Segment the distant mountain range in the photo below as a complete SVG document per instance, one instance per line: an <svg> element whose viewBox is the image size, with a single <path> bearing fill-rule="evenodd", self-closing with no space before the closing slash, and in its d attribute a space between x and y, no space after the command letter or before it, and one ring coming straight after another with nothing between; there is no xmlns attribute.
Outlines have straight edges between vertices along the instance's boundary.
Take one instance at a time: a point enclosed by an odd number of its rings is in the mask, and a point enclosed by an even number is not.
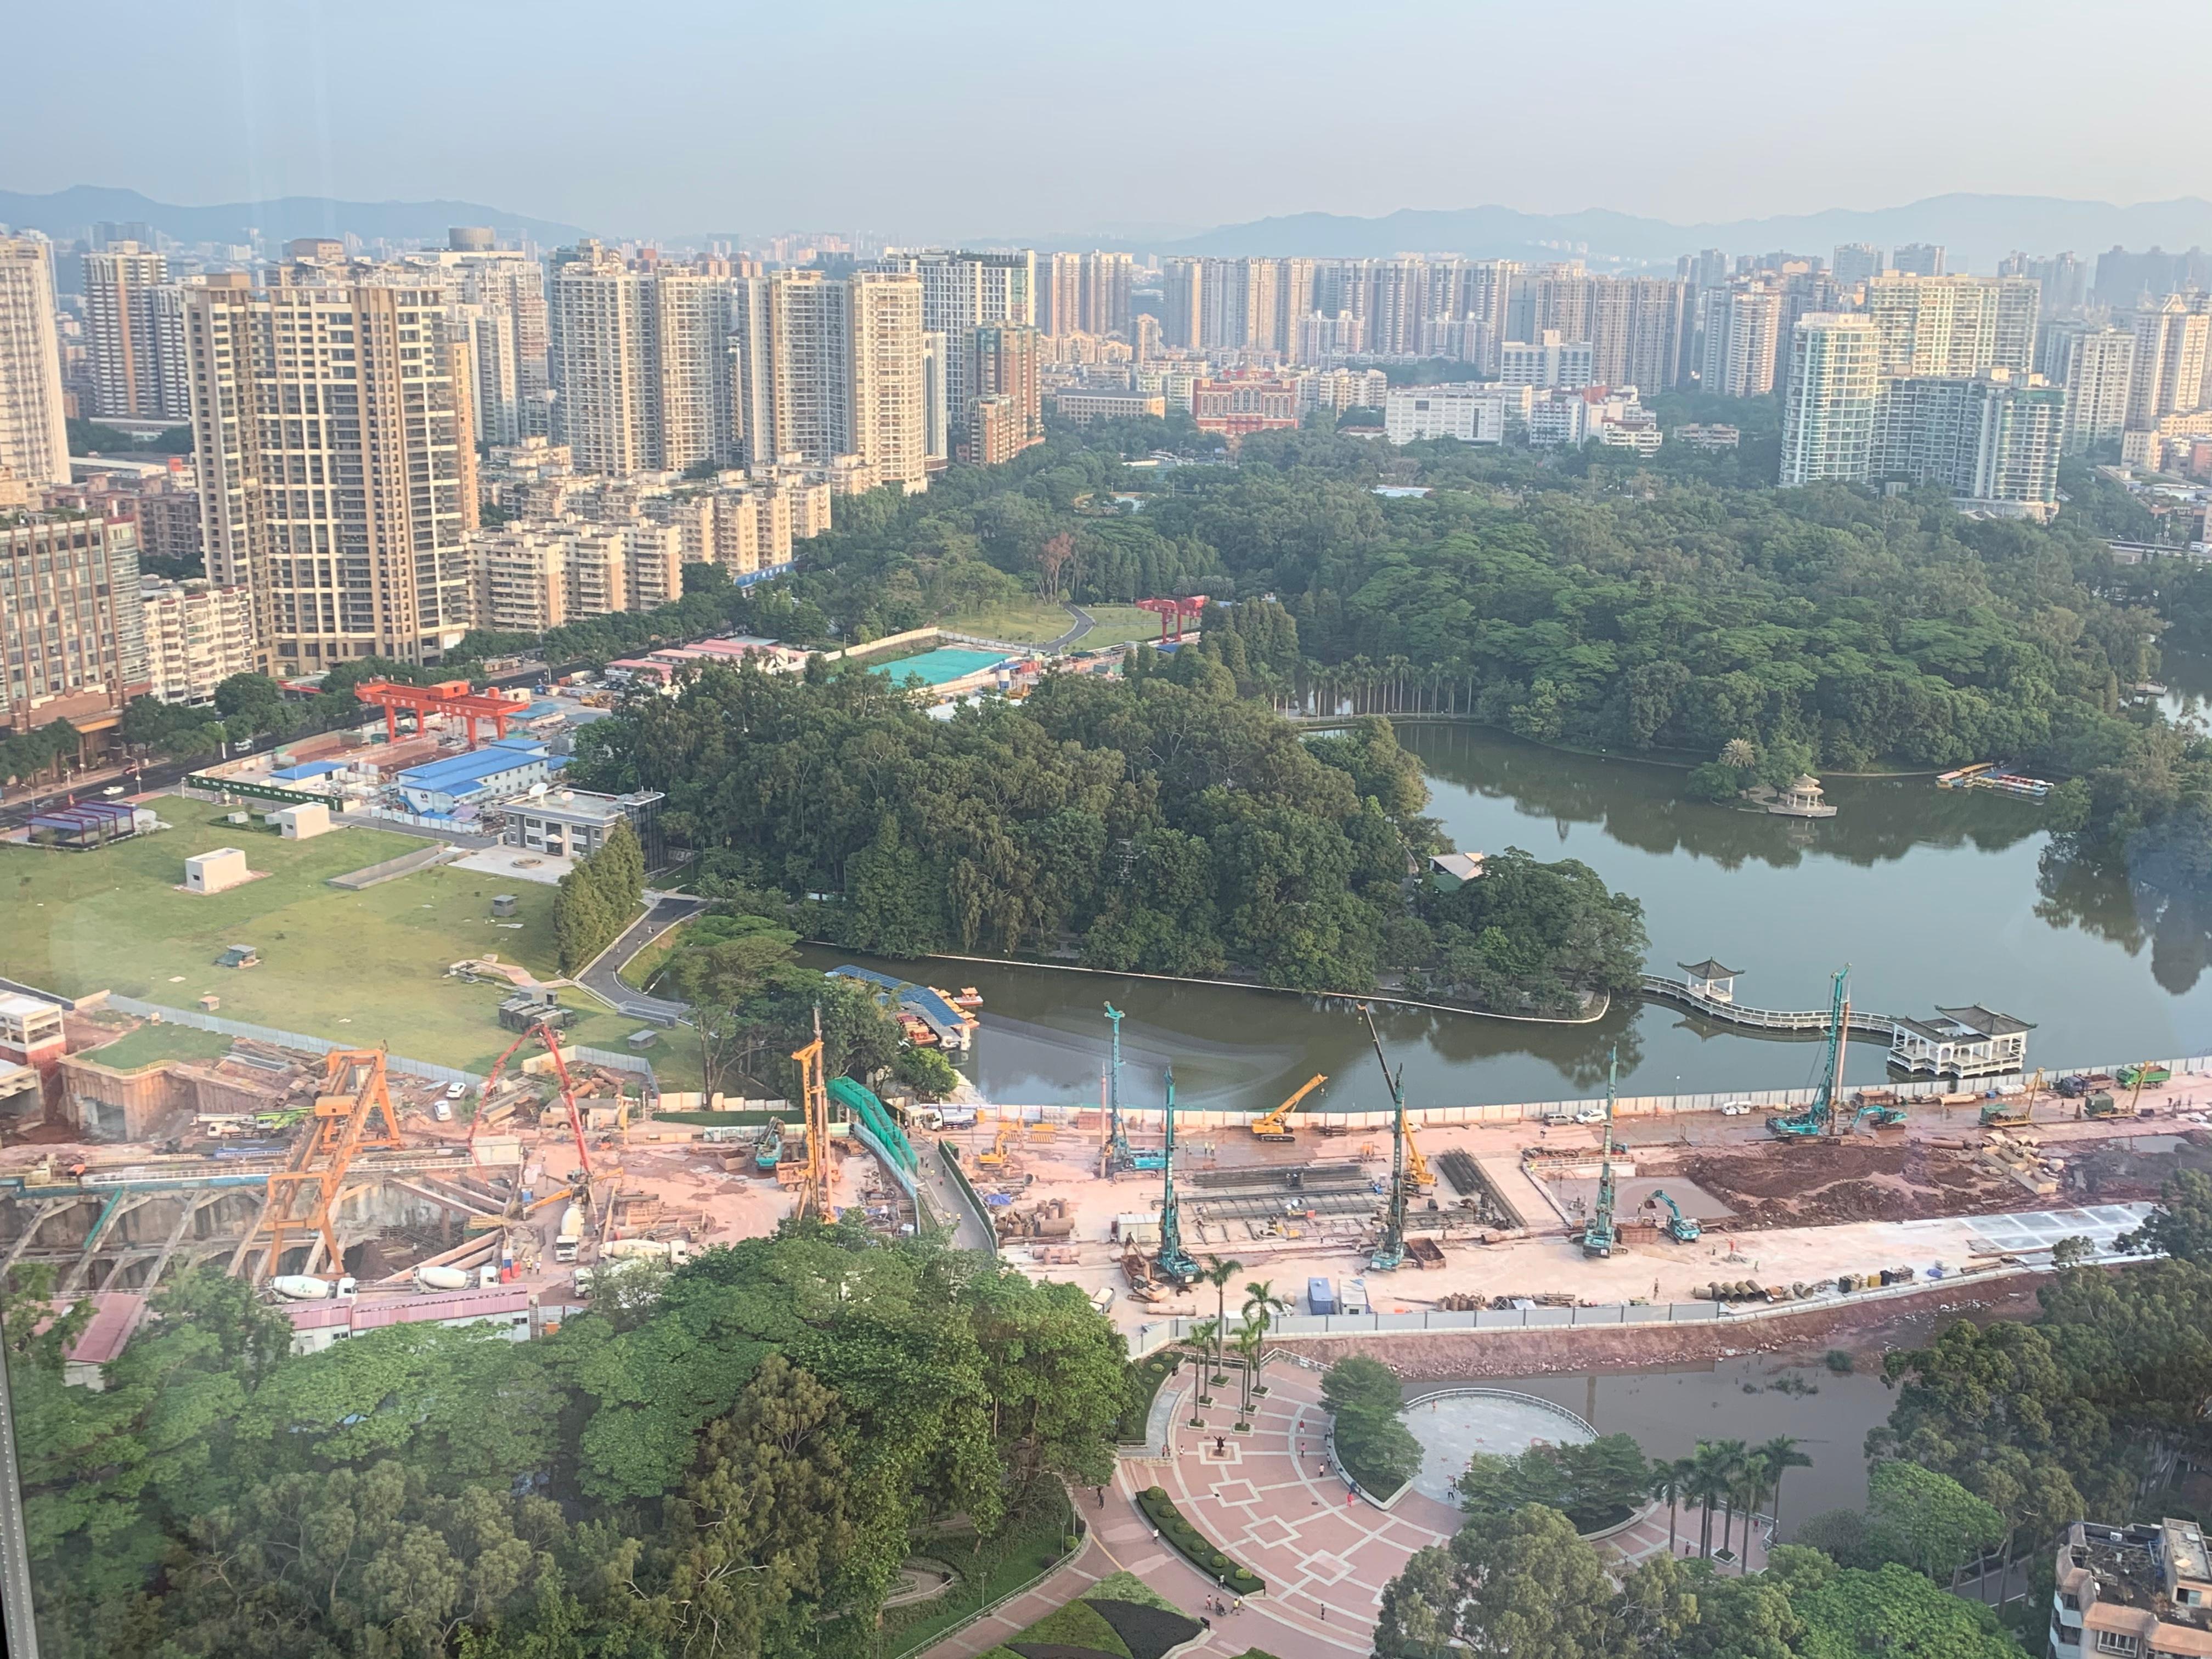
<svg viewBox="0 0 2212 1659"><path fill-rule="evenodd" d="M1669 269L1680 253L1715 246L1732 254L1779 250L1825 256L1839 242L1870 242L1888 249L1916 240L1944 244L1953 268L1987 272L2013 248L2044 254L2069 249L2088 259L2111 247L2212 246L2212 203L2195 197L2130 206L2045 197L1955 193L1878 210L1847 210L1686 225L1601 209L1542 215L1494 205L1452 210L1404 210L1376 218L1309 212L1222 227L1179 239L1121 236L1059 234L1033 240L1042 247L1117 246L1168 253L1382 258L1398 252L1443 252L1539 262L1570 257ZM157 202L135 191L80 185L42 196L0 191L0 223L64 236L82 234L97 222L143 222L183 242L243 240L249 227L278 239L350 232L365 239L442 244L450 226L489 225L505 240L526 235L544 247L574 242L584 228L469 201L357 203L311 196L191 207ZM635 234L634 228L609 224L597 233L617 238Z"/></svg>
<svg viewBox="0 0 2212 1659"><path fill-rule="evenodd" d="M354 233L366 240L413 240L443 246L450 227L490 226L504 240L526 235L544 246L571 242L582 233L577 226L524 216L480 204L456 201L364 203L313 197L285 197L267 201L188 207L158 202L135 191L80 185L41 196L0 191L0 224L42 231L57 237L80 235L98 222L142 222L182 242L243 242L250 228L279 240Z"/></svg>
<svg viewBox="0 0 2212 1659"><path fill-rule="evenodd" d="M1914 241L1945 245L1952 268L1988 271L2012 249L2046 254L2069 249L2087 258L2116 245L2139 250L2154 244L2172 251L2212 243L2212 203L2195 197L2129 207L2045 197L1954 193L1879 210L1829 210L1816 213L1686 225L1602 210L1556 215L1530 214L1497 205L1446 210L1405 210L1374 219L1311 212L1221 227L1165 247L1163 252L1220 256L1291 254L1350 258L1429 252L1544 262L1584 252L1592 259L1669 265L1680 253L1713 246L1732 253L1783 251L1826 255L1838 243L1869 242L1887 248Z"/></svg>

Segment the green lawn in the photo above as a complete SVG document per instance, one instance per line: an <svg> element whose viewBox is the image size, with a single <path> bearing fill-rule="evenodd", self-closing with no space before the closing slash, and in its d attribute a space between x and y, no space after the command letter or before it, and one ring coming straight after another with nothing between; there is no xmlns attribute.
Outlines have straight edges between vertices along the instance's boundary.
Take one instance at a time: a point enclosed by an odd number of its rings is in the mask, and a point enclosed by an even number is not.
<svg viewBox="0 0 2212 1659"><path fill-rule="evenodd" d="M439 866L355 893L328 886L326 878L420 848L418 838L352 828L302 842L289 842L258 826L234 827L210 804L167 797L154 805L173 830L84 854L0 846L0 974L73 995L100 988L188 1011L209 991L221 994L222 1017L366 1046L382 1042L398 1055L482 1072L512 1037L495 1023L500 988L443 977L450 963L489 952L548 978L556 969L551 887ZM228 844L246 848L250 867L266 876L222 894L201 896L178 891L185 856ZM663 1033L650 1057L666 1087L696 1088L701 1062L696 1038L684 1028ZM562 999L580 1013L570 1030L578 1042L618 1050L635 1024L573 991ZM261 964L242 971L215 968L214 958L230 944L254 945ZM520 929L496 925L489 915L494 891L514 893Z"/></svg>
<svg viewBox="0 0 2212 1659"><path fill-rule="evenodd" d="M103 1045L88 1057L118 1071L132 1071L172 1059L215 1059L228 1054L233 1039L221 1034L171 1024L148 1024L128 1033L112 1043Z"/></svg>
<svg viewBox="0 0 2212 1659"><path fill-rule="evenodd" d="M1030 599L960 617L944 618L943 625L957 631L1015 643L1042 644L1059 637L1074 625L1073 618L1060 605Z"/></svg>
<svg viewBox="0 0 2212 1659"><path fill-rule="evenodd" d="M1159 634L1158 618L1130 605L1100 605L1083 606L1095 620L1097 625L1077 643L1078 649L1100 649L1121 644L1156 641Z"/></svg>
<svg viewBox="0 0 2212 1659"><path fill-rule="evenodd" d="M1015 643L1041 645L1060 637L1076 624L1061 605L1031 599L967 616L944 619L943 625L957 631ZM1158 638L1158 619L1131 605L1091 605L1083 606L1097 624L1078 644L1077 648L1094 649Z"/></svg>

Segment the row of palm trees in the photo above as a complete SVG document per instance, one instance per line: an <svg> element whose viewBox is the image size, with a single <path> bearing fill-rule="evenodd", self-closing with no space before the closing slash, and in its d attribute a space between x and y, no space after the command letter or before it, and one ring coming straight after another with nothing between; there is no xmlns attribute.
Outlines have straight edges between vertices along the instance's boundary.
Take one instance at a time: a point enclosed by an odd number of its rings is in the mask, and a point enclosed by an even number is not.
<svg viewBox="0 0 2212 1659"><path fill-rule="evenodd" d="M1225 1382L1225 1345L1233 1340L1239 1350L1242 1364L1238 1428L1248 1427L1254 1400L1266 1392L1261 1382L1265 1340L1276 1316L1291 1310L1292 1303L1273 1291L1272 1281L1247 1282L1241 1322L1232 1333L1225 1314L1229 1284L1245 1267L1240 1261L1208 1255L1201 1278L1217 1290L1217 1317L1194 1328L1188 1340L1203 1357L1210 1346L1212 1358L1206 1387L1200 1390L1199 1404L1208 1404L1212 1386Z"/></svg>
<svg viewBox="0 0 2212 1659"><path fill-rule="evenodd" d="M1773 1501L1772 1522L1779 1532L1781 1481L1789 1468L1811 1466L1812 1460L1799 1449L1799 1443L1789 1436L1779 1436L1753 1448L1741 1440L1700 1441L1690 1457L1654 1461L1648 1494L1668 1506L1670 1557L1675 1549L1678 1506L1694 1504L1701 1509L1700 1556L1711 1559L1714 1508L1723 1510L1723 1552L1732 1551L1736 1515L1745 1516L1745 1548L1735 1556L1741 1570L1748 1555L1752 1528L1762 1502L1771 1495Z"/></svg>

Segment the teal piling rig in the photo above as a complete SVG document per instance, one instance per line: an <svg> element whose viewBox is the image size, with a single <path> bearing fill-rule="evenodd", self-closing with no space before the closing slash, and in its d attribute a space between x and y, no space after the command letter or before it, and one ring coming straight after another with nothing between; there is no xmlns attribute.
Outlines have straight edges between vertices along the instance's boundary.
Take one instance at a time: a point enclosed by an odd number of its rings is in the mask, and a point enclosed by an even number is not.
<svg viewBox="0 0 2212 1659"><path fill-rule="evenodd" d="M1610 1256L1618 1240L1615 1222L1616 1186L1612 1162L1613 1116L1617 1077L1617 1045L1608 1051L1607 1088L1598 1194L1589 1221L1586 1224L1583 1240L1583 1253L1589 1256Z"/></svg>
<svg viewBox="0 0 2212 1659"><path fill-rule="evenodd" d="M1406 1200L1405 1157L1407 1124L1402 1064L1394 1074L1382 1048L1370 1005L1363 1002L1357 1006L1370 1030L1370 1040L1391 1094L1394 1109L1393 1164L1381 1239L1368 1260L1370 1271L1394 1271L1405 1265Z"/></svg>
<svg viewBox="0 0 2212 1659"><path fill-rule="evenodd" d="M1127 1016L1109 1003L1104 1005L1106 1016L1113 1027L1112 1054L1107 1086L1109 1135L1107 1155L1109 1171L1147 1171L1165 1167L1164 1154L1134 1152L1128 1139L1119 1096L1119 1078L1122 1065L1120 1044L1121 1021Z"/></svg>
<svg viewBox="0 0 2212 1659"><path fill-rule="evenodd" d="M1173 1160L1175 1140L1175 1102L1172 1066L1166 1069L1165 1103L1165 1146L1161 1165L1164 1175L1164 1192L1160 1225L1160 1241L1156 1266L1159 1274L1181 1288L1189 1288L1201 1275L1200 1265L1186 1251L1180 1235L1179 1205L1173 1184Z"/></svg>
<svg viewBox="0 0 2212 1659"><path fill-rule="evenodd" d="M1766 1123L1770 1133L1782 1139L1812 1139L1829 1133L1833 1124L1837 1102L1840 1092L1850 1006L1847 987L1849 963L1832 975L1828 1031L1820 1076L1814 1099L1798 1112L1770 1115Z"/></svg>

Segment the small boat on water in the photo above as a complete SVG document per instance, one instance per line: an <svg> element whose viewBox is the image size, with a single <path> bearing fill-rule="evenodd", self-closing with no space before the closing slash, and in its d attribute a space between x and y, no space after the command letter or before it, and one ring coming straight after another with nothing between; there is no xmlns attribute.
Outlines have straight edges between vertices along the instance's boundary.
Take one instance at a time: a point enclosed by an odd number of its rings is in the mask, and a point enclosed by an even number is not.
<svg viewBox="0 0 2212 1659"><path fill-rule="evenodd" d="M948 996L946 1000L957 1007L971 1012L980 1009L982 1005L983 999L976 987L963 987L957 995Z"/></svg>
<svg viewBox="0 0 2212 1659"><path fill-rule="evenodd" d="M772 1120L763 1129L755 1143L754 1158L757 1171L763 1173L774 1173L781 1162L783 1148L783 1127L780 1121Z"/></svg>

